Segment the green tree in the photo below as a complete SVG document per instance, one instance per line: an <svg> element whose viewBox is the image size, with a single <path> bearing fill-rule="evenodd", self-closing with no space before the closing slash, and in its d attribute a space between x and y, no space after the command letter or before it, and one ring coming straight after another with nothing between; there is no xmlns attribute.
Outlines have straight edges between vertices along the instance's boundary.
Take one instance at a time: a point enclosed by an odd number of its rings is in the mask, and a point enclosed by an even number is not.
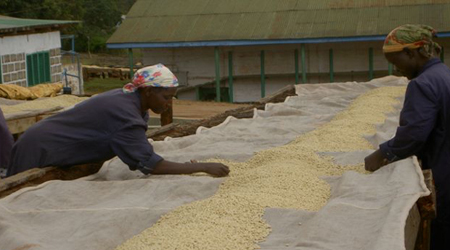
<svg viewBox="0 0 450 250"><path fill-rule="evenodd" d="M121 15L126 14L136 0L73 0L69 1L65 0L0 0L0 15L22 18L58 20L77 20L82 22L77 25L73 25L63 30L62 34L72 34L76 35L76 50L83 52L90 50L92 52L104 52L106 49L105 41L111 36L115 29L116 24L121 20Z"/></svg>

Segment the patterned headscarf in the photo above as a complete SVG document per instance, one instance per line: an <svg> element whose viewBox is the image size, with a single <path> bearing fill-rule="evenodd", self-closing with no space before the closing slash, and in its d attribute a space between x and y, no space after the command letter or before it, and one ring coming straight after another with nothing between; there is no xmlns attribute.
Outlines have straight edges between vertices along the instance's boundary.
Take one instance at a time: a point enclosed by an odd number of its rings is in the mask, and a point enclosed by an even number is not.
<svg viewBox="0 0 450 250"><path fill-rule="evenodd" d="M398 27L391 31L386 38L384 43L383 50L384 53L400 52L405 48L414 49L424 47L427 52L431 55L434 53L434 48L441 48L438 44L432 41L432 38L436 35L436 31L432 27L424 25L417 25L407 24Z"/></svg>
<svg viewBox="0 0 450 250"><path fill-rule="evenodd" d="M123 88L123 93L133 93L138 89L144 87L150 86L155 87L161 87L165 88L174 87L178 87L178 80L176 76L166 67L162 64L158 64L156 65L150 66L140 69L135 73L131 83L126 84Z"/></svg>

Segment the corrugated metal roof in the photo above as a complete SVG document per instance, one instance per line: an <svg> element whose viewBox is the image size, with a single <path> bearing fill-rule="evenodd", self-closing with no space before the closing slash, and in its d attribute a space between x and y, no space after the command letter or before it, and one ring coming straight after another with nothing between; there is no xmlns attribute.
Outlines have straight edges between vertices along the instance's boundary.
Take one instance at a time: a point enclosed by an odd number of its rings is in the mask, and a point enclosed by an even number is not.
<svg viewBox="0 0 450 250"><path fill-rule="evenodd" d="M450 2L446 0L364 0L356 1L350 0L344 1L338 0L190 0L138 0L128 13L127 18L109 40L108 44L135 43L157 43L225 41L254 40L271 40L374 36L385 35L396 26L407 23L420 23L429 25L442 32L450 32L450 12Z"/></svg>
<svg viewBox="0 0 450 250"><path fill-rule="evenodd" d="M30 19L26 19L14 18L0 15L0 34L3 34L15 32L26 31L35 28L39 28L52 27L57 28L69 24L78 23L78 21L68 21L52 20Z"/></svg>

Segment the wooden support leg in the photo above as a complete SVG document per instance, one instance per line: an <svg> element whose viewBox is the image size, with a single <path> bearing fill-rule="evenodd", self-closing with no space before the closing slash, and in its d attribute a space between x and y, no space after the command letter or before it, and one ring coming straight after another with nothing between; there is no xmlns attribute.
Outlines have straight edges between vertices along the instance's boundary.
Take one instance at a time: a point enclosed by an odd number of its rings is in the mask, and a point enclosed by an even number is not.
<svg viewBox="0 0 450 250"><path fill-rule="evenodd" d="M161 126L164 126L169 124L173 122L173 109L171 104L168 109L161 114L160 123L161 121Z"/></svg>
<svg viewBox="0 0 450 250"><path fill-rule="evenodd" d="M431 229L431 220L421 220L417 237L416 241L416 245L415 250L429 250L430 248L430 239L431 233L430 235Z"/></svg>
<svg viewBox="0 0 450 250"><path fill-rule="evenodd" d="M431 192L430 196L422 197L417 201L417 204L421 218L420 227L419 225L419 230L416 241L415 250L430 250L431 226L431 220L436 218L436 196L432 173L431 170L423 170L424 180L427 187Z"/></svg>

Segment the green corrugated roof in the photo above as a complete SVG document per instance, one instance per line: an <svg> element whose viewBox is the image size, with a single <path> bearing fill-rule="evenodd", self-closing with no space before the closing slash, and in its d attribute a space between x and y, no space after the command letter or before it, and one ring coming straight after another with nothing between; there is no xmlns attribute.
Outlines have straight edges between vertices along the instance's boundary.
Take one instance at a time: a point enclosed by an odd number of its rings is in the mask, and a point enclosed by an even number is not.
<svg viewBox="0 0 450 250"><path fill-rule="evenodd" d="M420 23L429 25L442 32L450 32L450 4L448 0L365 0L353 1L331 0L138 0L129 12L126 19L108 41L108 44L135 43L158 43L212 41L292 39L370 36L384 35L397 26L408 23Z"/></svg>
<svg viewBox="0 0 450 250"><path fill-rule="evenodd" d="M30 19L26 19L14 18L0 15L0 34L15 32L26 31L35 28L39 28L52 27L56 28L65 25L69 24L78 23L78 21L68 21L52 20Z"/></svg>

